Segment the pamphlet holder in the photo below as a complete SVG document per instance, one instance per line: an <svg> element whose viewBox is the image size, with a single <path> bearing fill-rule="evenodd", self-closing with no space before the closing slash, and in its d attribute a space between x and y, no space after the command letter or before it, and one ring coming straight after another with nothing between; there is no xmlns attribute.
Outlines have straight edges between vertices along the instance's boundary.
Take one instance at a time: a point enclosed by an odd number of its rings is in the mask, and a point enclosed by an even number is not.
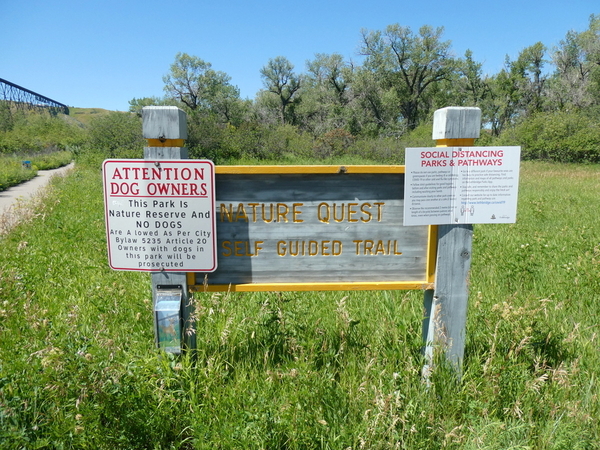
<svg viewBox="0 0 600 450"><path fill-rule="evenodd" d="M156 301L154 305L156 342L158 347L169 353L177 354L181 354L182 328L182 319L181 308L183 292L181 285L158 285L156 291Z"/></svg>

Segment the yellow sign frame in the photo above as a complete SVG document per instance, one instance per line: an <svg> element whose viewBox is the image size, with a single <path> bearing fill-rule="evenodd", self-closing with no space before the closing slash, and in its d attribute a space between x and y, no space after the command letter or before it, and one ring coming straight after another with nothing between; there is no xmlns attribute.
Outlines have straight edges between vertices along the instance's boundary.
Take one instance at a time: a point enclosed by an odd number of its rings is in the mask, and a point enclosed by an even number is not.
<svg viewBox="0 0 600 450"><path fill-rule="evenodd" d="M330 282L267 283L221 284L211 285L207 283L196 284L196 272L187 272L187 279L188 289L194 292L250 292L273 291L316 291L365 290L423 290L434 289L435 265L437 253L437 226L432 225L428 228L426 274L425 280L413 281L359 282ZM405 174L405 166L397 165L293 165L286 166L275 165L256 165L252 166L215 166L215 174L251 174L255 175L268 174L335 174L339 173L356 174L371 174L375 173L390 174Z"/></svg>

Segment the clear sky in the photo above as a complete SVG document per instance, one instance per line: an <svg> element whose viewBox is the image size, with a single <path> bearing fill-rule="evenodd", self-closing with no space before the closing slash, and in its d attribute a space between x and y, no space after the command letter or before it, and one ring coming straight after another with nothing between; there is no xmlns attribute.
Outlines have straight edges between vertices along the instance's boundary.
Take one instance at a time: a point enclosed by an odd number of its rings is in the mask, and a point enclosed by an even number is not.
<svg viewBox="0 0 600 450"><path fill-rule="evenodd" d="M361 63L358 51L361 29L382 30L388 25L397 23L417 31L421 25L444 26L443 39L451 41L455 56L463 56L466 49L471 49L475 60L484 64L484 72L494 74L501 70L506 55L515 60L521 50L539 41L550 48L557 45L569 30L582 31L588 28L590 14L600 14L599 0L444 0L417 1L395 0L305 0L301 1L249 0L208 1L199 0L0 0L0 77L70 106L126 111L132 98L163 96L163 78L178 52L184 52L210 62L214 69L226 72L240 89L242 98L253 98L263 86L259 71L272 57L285 56L294 64L296 73L305 72L305 64L317 53L341 53L346 59Z"/></svg>

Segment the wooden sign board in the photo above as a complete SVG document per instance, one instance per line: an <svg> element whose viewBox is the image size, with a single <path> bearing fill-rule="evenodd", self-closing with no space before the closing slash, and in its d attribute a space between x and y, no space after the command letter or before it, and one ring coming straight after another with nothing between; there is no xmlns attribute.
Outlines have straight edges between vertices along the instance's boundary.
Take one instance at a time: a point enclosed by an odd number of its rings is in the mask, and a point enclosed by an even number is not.
<svg viewBox="0 0 600 450"><path fill-rule="evenodd" d="M435 227L425 226L403 227L404 196L404 166L217 166L215 184L218 269L210 274L188 274L188 286L197 291L277 291L405 289L430 289L433 285L435 250Z"/></svg>

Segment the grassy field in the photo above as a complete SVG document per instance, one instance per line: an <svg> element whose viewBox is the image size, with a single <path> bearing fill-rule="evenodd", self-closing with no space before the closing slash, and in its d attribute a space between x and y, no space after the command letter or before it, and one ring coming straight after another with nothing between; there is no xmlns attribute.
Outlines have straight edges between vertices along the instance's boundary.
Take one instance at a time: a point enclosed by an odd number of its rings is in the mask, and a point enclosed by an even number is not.
<svg viewBox="0 0 600 450"><path fill-rule="evenodd" d="M160 354L153 345L150 281L147 274L110 271L107 262L100 171L80 164L67 178L58 180L27 221L0 239L0 448L5 449L434 449L600 449L599 351L600 281L600 186L599 167L522 163L518 220L514 225L475 225L464 373L460 383L441 363L433 373L429 387L419 378L423 363L421 351L422 292L383 291L377 292L196 294L198 355L195 359Z"/></svg>

